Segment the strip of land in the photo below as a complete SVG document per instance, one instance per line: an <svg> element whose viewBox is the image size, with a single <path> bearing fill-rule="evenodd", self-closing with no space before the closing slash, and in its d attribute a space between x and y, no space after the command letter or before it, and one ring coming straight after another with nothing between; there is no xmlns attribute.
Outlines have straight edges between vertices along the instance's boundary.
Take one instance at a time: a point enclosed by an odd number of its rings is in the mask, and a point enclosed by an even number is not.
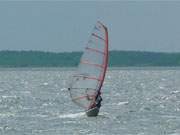
<svg viewBox="0 0 180 135"><path fill-rule="evenodd" d="M78 65L82 52L64 52L56 53L52 52L34 51L0 51L0 67L75 67ZM180 66L180 53L172 53L152 52L132 51L110 51L109 60L109 66L112 67L147 67L162 66L173 67Z"/></svg>

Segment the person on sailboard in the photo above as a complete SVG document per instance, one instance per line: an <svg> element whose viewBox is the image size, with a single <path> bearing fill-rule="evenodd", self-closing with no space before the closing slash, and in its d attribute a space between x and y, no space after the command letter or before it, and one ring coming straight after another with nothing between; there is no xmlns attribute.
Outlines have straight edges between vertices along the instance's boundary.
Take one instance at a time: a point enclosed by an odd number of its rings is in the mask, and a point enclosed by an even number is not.
<svg viewBox="0 0 180 135"><path fill-rule="evenodd" d="M90 107L92 108L96 108L94 107L100 108L101 107L101 103L102 99L101 94L99 91L95 99L95 103Z"/></svg>
<svg viewBox="0 0 180 135"><path fill-rule="evenodd" d="M101 106L102 97L99 95L98 94L95 102L96 103L96 107L100 108Z"/></svg>
<svg viewBox="0 0 180 135"><path fill-rule="evenodd" d="M97 107L100 108L101 106L102 99L101 94L101 92L99 91L96 97L96 101L95 102Z"/></svg>

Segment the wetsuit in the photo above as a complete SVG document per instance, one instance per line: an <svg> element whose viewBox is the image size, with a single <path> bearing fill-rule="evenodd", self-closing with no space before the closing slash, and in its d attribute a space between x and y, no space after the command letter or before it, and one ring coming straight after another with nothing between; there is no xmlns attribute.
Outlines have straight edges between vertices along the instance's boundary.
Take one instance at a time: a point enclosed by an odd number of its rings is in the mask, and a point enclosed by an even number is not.
<svg viewBox="0 0 180 135"><path fill-rule="evenodd" d="M101 103L102 99L100 95L97 95L95 103L96 105L96 107L100 108L101 107Z"/></svg>

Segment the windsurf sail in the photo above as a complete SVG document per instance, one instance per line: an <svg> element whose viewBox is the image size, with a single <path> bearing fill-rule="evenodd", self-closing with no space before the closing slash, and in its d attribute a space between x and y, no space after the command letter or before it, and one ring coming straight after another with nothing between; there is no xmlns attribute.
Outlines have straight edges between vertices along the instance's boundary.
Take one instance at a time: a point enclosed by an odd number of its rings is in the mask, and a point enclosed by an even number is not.
<svg viewBox="0 0 180 135"><path fill-rule="evenodd" d="M100 94L101 88L103 84L107 68L108 60L108 32L107 27L100 22L97 22L93 29L81 58L80 62L78 66L77 72L71 77L71 81L69 87L70 96L71 96L73 102L74 102L78 105L88 110L94 103L97 95Z"/></svg>

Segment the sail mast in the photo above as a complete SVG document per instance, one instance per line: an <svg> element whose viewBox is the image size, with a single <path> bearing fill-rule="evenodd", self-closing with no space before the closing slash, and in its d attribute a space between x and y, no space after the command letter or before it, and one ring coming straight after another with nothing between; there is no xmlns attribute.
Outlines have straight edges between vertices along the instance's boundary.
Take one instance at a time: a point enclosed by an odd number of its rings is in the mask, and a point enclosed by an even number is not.
<svg viewBox="0 0 180 135"><path fill-rule="evenodd" d="M102 81L99 87L99 91L100 93L103 84L106 72L108 64L108 54L109 56L108 45L109 41L108 40L108 31L107 27L102 24L102 23L98 21L98 23L99 23L104 27L105 33L105 51L104 64L102 65L105 65L104 72L103 71Z"/></svg>

